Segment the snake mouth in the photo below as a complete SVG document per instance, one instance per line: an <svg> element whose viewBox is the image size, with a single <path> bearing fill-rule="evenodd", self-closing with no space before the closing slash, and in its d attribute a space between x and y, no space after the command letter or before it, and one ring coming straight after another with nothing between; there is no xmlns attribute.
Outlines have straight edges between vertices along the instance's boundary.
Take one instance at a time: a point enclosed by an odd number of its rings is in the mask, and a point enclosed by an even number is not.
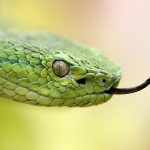
<svg viewBox="0 0 150 150"><path fill-rule="evenodd" d="M113 86L114 87L112 87L107 91L106 92L106 93L111 94L120 94L120 95L124 94L128 94L137 92L142 90L147 87L150 83L150 79L149 77L146 81L139 85L133 87L127 88L117 88Z"/></svg>

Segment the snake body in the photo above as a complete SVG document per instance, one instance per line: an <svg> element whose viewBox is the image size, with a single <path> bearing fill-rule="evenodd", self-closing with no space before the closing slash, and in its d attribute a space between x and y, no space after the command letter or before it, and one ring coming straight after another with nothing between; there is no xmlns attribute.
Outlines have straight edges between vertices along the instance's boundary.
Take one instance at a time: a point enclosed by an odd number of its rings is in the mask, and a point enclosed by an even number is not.
<svg viewBox="0 0 150 150"><path fill-rule="evenodd" d="M114 63L107 58L100 52L97 49L89 47L78 42L53 34L45 32L37 33L33 32L27 33L18 33L11 31L1 31L0 34L0 95L9 97L14 100L21 102L33 104L37 105L52 106L85 106L96 105L105 102L111 98L112 94L108 94L107 91L112 87L116 87L120 80L121 76L121 72L119 67ZM53 64L55 61L59 61L64 62L68 65L68 71L66 75L62 77L57 76L54 72ZM55 69L59 72L59 67Z"/></svg>

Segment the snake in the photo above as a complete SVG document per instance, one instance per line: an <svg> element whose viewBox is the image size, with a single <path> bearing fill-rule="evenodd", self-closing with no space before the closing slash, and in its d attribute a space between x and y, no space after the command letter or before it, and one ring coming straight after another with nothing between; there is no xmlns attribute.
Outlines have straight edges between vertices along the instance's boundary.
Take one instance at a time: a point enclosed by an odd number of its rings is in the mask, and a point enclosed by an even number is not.
<svg viewBox="0 0 150 150"><path fill-rule="evenodd" d="M59 35L46 32L17 32L13 30L0 30L0 97L8 97L13 100L24 103L32 104L40 106L64 106L73 107L77 106L81 107L86 106L91 106L101 104L106 102L115 94L127 94L135 92L141 90L150 84L150 78L143 83L135 87L118 89L117 87L121 79L122 73L120 67L115 63L108 58L101 52L96 48L91 47L81 43L79 41L64 37Z"/></svg>

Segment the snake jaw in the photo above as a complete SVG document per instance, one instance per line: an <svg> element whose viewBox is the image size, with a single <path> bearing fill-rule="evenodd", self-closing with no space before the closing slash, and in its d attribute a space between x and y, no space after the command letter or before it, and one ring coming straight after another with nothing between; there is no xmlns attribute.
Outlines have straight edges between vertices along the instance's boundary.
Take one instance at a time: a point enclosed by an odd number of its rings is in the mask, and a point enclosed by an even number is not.
<svg viewBox="0 0 150 150"><path fill-rule="evenodd" d="M105 92L105 93L113 95L113 93L108 92L112 89L117 88L120 82L121 78L122 77L114 77L114 79L112 83L107 89Z"/></svg>

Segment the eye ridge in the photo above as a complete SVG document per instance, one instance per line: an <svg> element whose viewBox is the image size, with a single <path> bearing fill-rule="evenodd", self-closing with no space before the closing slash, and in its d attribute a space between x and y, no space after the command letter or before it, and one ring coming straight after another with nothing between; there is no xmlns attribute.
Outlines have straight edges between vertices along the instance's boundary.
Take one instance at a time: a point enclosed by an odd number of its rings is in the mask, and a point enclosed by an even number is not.
<svg viewBox="0 0 150 150"><path fill-rule="evenodd" d="M55 75L59 77L63 77L67 75L68 74L70 69L69 70L69 66L68 63L63 60L55 60L53 63L52 68Z"/></svg>

